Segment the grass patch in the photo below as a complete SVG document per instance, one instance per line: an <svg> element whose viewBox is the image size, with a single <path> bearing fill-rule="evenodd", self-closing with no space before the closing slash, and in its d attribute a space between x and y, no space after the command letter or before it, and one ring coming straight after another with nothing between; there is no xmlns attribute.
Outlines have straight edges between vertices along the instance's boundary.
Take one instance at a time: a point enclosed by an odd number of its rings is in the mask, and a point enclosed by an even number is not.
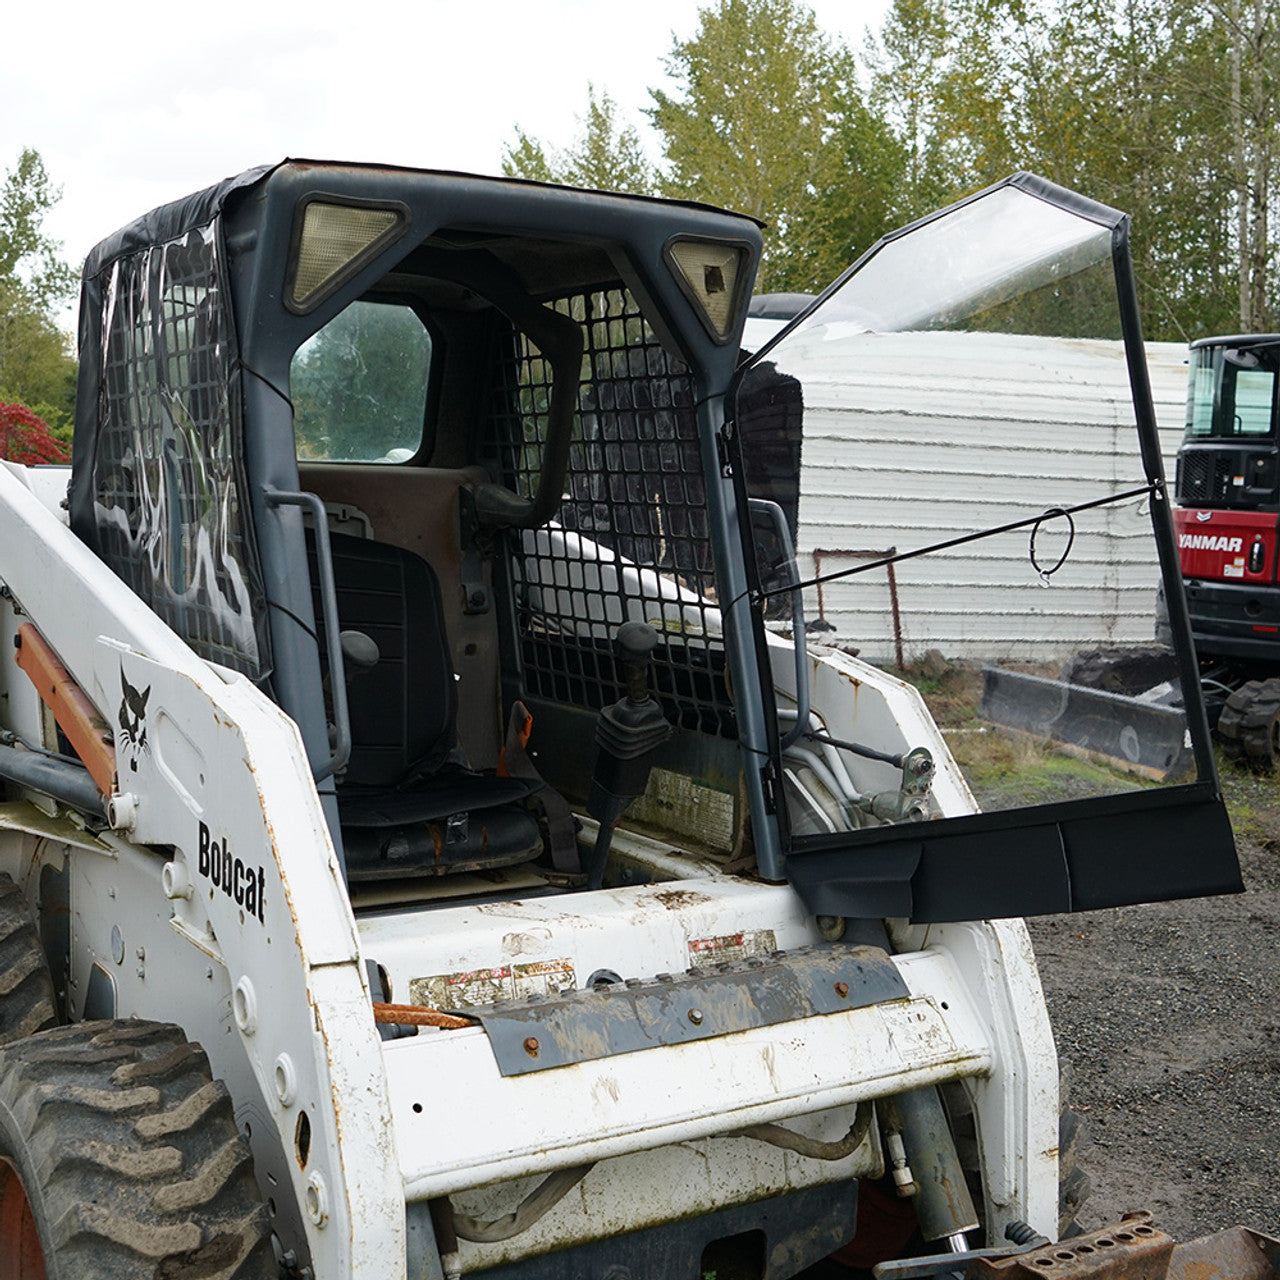
<svg viewBox="0 0 1280 1280"><path fill-rule="evenodd" d="M919 690L977 800L984 809L1005 809L1135 790L1149 784L1143 779L1099 760L1071 752L1061 744L1034 734L996 727L978 715L983 693L982 667L980 663L946 659L938 650L929 650L899 673ZM1015 668L1028 674L1056 676L1057 668L1028 664Z"/></svg>
<svg viewBox="0 0 1280 1280"><path fill-rule="evenodd" d="M985 809L1003 809L1131 791L1149 784L1140 778L1100 762L1063 751L1059 744L1031 735L990 728L983 732L975 731L947 738L952 754L980 805Z"/></svg>
<svg viewBox="0 0 1280 1280"><path fill-rule="evenodd" d="M1236 760L1217 749L1216 754L1219 777L1233 829L1238 838L1257 844L1273 852L1280 852L1280 782L1274 770L1261 771L1253 764Z"/></svg>

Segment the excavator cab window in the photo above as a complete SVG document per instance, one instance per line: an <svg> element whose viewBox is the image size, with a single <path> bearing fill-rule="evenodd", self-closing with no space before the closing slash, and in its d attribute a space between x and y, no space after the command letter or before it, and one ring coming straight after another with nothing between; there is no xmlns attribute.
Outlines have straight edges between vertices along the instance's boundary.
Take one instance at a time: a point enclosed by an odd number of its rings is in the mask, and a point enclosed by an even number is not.
<svg viewBox="0 0 1280 1280"><path fill-rule="evenodd" d="M1188 388L1186 438L1258 439L1274 434L1277 352L1266 348L1235 348L1223 346L1205 346L1192 351L1193 371Z"/></svg>

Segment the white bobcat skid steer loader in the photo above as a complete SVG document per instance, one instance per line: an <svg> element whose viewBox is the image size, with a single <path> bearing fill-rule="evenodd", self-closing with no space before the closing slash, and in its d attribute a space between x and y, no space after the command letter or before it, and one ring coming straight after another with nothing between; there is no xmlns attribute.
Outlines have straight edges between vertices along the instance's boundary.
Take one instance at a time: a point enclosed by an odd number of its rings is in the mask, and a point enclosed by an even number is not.
<svg viewBox="0 0 1280 1280"><path fill-rule="evenodd" d="M1157 542L1166 574L1177 575L1127 265L1127 219L1024 174L885 241L752 364L737 368L738 342L761 239L752 220L700 206L426 172L294 161L246 174L150 214L98 246L84 269L79 397L72 474L0 469L0 619L17 656L0 678L0 1278L187 1277L692 1279L797 1276L832 1253L852 1264L1005 1245L1005 1228L1057 1238L1059 1105L1055 1053L1022 916L1240 887L1193 680L1188 680L1188 762L1177 776L1131 776L1030 742L1038 792L994 795L983 814L916 689L845 654L805 648L805 570L788 550L801 523L830 519L822 497L797 493L800 450L828 448L818 403L840 360L874 361L878 334L912 328L955 343L979 327L1124 334L1135 355L1133 474L1082 479L1070 492L1011 492L1002 528L972 527L975 441L922 439L920 483L938 485L939 528L885 533L948 601L963 593L965 547L1006 538L1010 579L1090 592L1089 543L1103 526ZM884 405L845 407L866 417L866 450L896 426Z"/></svg>

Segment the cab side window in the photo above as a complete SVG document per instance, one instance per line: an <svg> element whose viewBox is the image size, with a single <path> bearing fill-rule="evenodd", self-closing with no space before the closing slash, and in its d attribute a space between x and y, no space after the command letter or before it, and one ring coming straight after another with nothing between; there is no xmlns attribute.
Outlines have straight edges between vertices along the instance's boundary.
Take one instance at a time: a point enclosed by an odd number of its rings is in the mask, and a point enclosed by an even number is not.
<svg viewBox="0 0 1280 1280"><path fill-rule="evenodd" d="M422 444L431 365L432 344L429 333L416 312L408 305L361 301L353 303L298 348L291 365L291 393L295 417L295 439L298 458L311 461L402 462L416 454Z"/></svg>

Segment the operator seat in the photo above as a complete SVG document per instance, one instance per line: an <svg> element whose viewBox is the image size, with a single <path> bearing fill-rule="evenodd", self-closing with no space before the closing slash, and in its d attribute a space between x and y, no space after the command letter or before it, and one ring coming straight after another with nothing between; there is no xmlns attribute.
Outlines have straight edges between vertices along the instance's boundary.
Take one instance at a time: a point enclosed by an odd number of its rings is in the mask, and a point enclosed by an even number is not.
<svg viewBox="0 0 1280 1280"><path fill-rule="evenodd" d="M411 551L374 540L332 533L330 539L340 629L364 633L377 645L378 659L368 670L347 672L352 756L336 790L349 879L355 880L486 870L532 860L543 850L537 818L520 803L539 789L538 781L481 774L469 768L457 747L455 683L438 580L429 564ZM309 531L308 546L317 620L321 620L314 541ZM321 657L329 640L319 622Z"/></svg>

